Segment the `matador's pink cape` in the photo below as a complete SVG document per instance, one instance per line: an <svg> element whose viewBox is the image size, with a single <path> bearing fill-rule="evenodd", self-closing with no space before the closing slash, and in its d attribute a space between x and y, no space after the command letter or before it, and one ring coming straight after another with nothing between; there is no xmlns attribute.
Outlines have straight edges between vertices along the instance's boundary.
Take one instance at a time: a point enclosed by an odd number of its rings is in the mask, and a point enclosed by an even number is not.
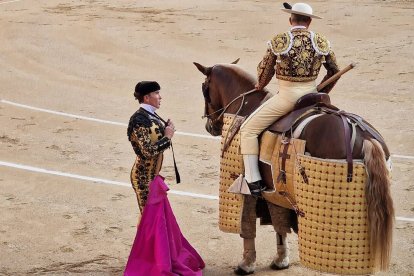
<svg viewBox="0 0 414 276"><path fill-rule="evenodd" d="M173 213L167 197L168 187L164 182L162 177L158 175L151 183L148 197L141 219L125 270L124 276L174 276L178 275L187 276L202 276L202 270L205 266L204 262L197 252L189 243L182 234Z"/></svg>

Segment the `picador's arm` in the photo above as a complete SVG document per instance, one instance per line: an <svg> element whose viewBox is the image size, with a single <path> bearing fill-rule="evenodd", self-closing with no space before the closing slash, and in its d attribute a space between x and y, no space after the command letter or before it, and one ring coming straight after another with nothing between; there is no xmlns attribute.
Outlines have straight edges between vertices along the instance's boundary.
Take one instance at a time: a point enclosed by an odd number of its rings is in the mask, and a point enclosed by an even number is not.
<svg viewBox="0 0 414 276"><path fill-rule="evenodd" d="M263 90L271 80L275 73L276 56L274 55L270 49L267 49L266 53L263 58L261 62L258 64L257 69L257 73L258 81L256 87L257 90Z"/></svg>
<svg viewBox="0 0 414 276"><path fill-rule="evenodd" d="M331 50L328 55L325 56L325 63L323 63L324 67L326 68L327 72L325 76L321 82L322 83L326 80L328 79L340 70L338 65L337 64L336 58L334 52ZM320 91L318 92L325 93L329 93L335 85L337 81L337 80L333 82L325 87Z"/></svg>
<svg viewBox="0 0 414 276"><path fill-rule="evenodd" d="M167 137L165 136L161 138L161 139L154 143L152 143L150 137L149 128L148 128L144 126L138 126L133 129L133 138L136 138L135 141L140 149L142 154L146 157L149 158L153 157L159 154L171 146L171 140Z"/></svg>

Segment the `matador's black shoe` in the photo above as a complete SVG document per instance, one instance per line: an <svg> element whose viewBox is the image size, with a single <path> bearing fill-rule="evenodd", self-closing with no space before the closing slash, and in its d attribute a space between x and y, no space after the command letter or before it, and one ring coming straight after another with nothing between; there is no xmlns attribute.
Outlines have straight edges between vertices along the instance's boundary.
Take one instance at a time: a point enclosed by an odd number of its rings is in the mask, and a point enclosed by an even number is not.
<svg viewBox="0 0 414 276"><path fill-rule="evenodd" d="M259 197L263 196L260 194L267 188L263 185L262 180L258 180L251 183L247 183L248 186L250 190L252 196L255 197Z"/></svg>

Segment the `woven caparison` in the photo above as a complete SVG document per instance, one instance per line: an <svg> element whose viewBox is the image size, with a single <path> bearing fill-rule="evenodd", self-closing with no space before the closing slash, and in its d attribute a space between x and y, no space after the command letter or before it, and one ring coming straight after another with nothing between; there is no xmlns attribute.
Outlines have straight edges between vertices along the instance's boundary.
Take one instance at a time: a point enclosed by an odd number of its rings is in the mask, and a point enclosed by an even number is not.
<svg viewBox="0 0 414 276"><path fill-rule="evenodd" d="M241 233L241 225L243 202L243 196L239 194L229 193L228 189L234 181L236 177L244 172L243 158L240 152L240 133L238 132L234 137L221 159L220 164L220 177L219 200L219 229L222 231L232 233ZM224 123L222 131L222 135L221 148L223 149L225 139L228 131L233 121L235 115L229 114L224 114Z"/></svg>
<svg viewBox="0 0 414 276"><path fill-rule="evenodd" d="M295 172L294 180L296 200L300 209L305 213L305 217L299 217L299 231L298 235L299 245L299 255L302 264L307 267L324 272L350 275L361 274L370 274L375 272L374 265L370 257L369 238L365 193L366 175L364 164L360 162L354 162L352 183L346 182L347 166L346 161L321 159L302 155L298 155L298 161L305 169L310 184L305 183L297 168Z"/></svg>
<svg viewBox="0 0 414 276"><path fill-rule="evenodd" d="M303 154L305 150L305 141L303 140L292 138L288 147L287 156L285 163L286 183L281 182L277 183L277 180L280 173L280 169L282 161L281 155L283 152L284 147L282 142L283 140L283 135L267 131L263 133L260 143L260 160L270 165L271 165L274 190L273 192L263 192L262 195L268 201L279 206L286 208L293 209L292 204L283 196L278 192L288 192L293 202L295 198L293 178L296 161L296 154Z"/></svg>

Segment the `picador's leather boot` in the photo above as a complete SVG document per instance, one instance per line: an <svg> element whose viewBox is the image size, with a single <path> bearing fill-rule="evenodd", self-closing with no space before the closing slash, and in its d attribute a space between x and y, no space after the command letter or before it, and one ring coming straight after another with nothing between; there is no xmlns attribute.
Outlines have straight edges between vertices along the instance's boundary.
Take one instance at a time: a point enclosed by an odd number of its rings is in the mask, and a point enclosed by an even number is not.
<svg viewBox="0 0 414 276"><path fill-rule="evenodd" d="M287 234L282 234L276 233L277 247L277 255L272 262L270 266L272 270L281 270L289 268L289 248L287 240Z"/></svg>
<svg viewBox="0 0 414 276"><path fill-rule="evenodd" d="M259 170L258 159L258 155L243 155L244 166L245 170L245 178L249 188L252 196L256 197L260 197L261 196L261 192L265 190L265 186L263 185Z"/></svg>
<svg viewBox="0 0 414 276"><path fill-rule="evenodd" d="M255 248L255 239L244 239L244 245L243 258L236 268L234 269L234 273L238 275L246 275L253 274L255 270L256 253Z"/></svg>

